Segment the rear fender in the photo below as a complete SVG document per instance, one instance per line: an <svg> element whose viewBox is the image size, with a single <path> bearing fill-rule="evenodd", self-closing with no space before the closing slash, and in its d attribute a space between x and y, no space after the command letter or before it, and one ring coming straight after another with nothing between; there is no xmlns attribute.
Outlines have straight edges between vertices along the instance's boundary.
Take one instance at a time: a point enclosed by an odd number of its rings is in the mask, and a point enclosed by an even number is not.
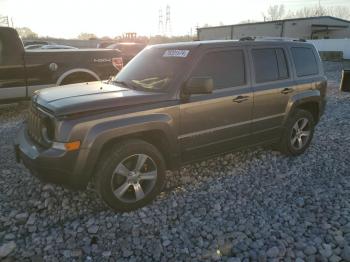
<svg viewBox="0 0 350 262"><path fill-rule="evenodd" d="M320 106L322 98L319 90L307 90L307 91L300 93L297 94L291 97L288 102L285 116L283 120L283 126L285 125L290 115L294 112L296 108L306 103L312 102L316 102L317 103L319 108L319 112L321 112Z"/></svg>

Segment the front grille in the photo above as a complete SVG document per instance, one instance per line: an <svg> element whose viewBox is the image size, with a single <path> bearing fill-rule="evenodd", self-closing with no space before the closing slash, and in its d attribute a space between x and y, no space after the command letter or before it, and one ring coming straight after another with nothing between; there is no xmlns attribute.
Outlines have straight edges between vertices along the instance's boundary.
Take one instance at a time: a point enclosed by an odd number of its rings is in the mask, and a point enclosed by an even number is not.
<svg viewBox="0 0 350 262"><path fill-rule="evenodd" d="M42 122L44 118L44 114L33 104L31 104L28 117L28 133L31 138L36 142L39 144L44 146L45 144L45 142L44 142L41 134Z"/></svg>

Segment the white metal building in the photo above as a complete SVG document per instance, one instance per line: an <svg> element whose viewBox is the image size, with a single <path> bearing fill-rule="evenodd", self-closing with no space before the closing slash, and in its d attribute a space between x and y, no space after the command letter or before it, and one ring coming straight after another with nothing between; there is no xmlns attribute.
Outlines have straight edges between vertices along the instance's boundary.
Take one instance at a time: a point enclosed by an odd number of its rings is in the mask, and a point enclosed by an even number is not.
<svg viewBox="0 0 350 262"><path fill-rule="evenodd" d="M329 39L350 38L350 21L330 16L318 16L320 17L298 18L263 22L229 25L210 27L198 28L198 40L211 40L238 39L250 36L287 37L291 38L314 39Z"/></svg>

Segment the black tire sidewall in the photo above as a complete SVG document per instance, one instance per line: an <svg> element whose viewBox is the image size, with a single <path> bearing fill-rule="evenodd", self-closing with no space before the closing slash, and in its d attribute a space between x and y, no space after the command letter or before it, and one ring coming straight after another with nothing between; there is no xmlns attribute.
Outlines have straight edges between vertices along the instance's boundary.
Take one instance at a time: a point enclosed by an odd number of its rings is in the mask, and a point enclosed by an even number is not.
<svg viewBox="0 0 350 262"><path fill-rule="evenodd" d="M159 194L163 187L165 180L165 163L163 158L157 148L150 144L141 140L129 140L116 145L103 156L96 175L96 183L97 189L101 197L107 205L117 211L131 211L144 206L152 201ZM119 163L128 156L136 154L141 154L143 153L151 157L157 166L157 178L155 186L147 196L143 199L133 203L126 203L119 200L113 193L110 184L114 170Z"/></svg>

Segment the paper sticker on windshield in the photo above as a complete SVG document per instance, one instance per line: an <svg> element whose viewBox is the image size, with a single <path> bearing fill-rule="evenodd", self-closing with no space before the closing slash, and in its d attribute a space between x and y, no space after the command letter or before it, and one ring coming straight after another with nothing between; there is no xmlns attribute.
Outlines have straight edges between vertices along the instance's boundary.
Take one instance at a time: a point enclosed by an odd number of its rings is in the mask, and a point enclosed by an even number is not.
<svg viewBox="0 0 350 262"><path fill-rule="evenodd" d="M184 58L188 56L189 52L189 50L166 50L164 54L163 53L163 57L182 57Z"/></svg>

